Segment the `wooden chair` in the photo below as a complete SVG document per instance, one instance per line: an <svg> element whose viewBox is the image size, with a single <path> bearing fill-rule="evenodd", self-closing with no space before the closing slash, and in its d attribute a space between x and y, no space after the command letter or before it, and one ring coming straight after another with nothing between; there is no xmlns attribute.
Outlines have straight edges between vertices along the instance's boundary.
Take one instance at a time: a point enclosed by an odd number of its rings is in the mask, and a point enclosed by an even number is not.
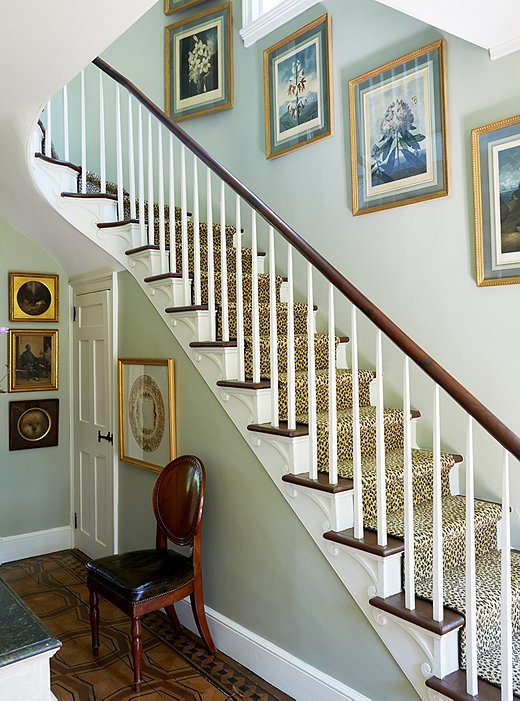
<svg viewBox="0 0 520 701"><path fill-rule="evenodd" d="M205 471L202 462L194 456L180 456L162 470L156 482L153 493L153 509L157 523L156 548L131 552L100 558L87 563L87 583L90 595L90 620L94 657L98 658L99 644L99 621L98 594L102 595L131 618L132 653L134 668L134 683L136 692L140 690L142 653L141 634L141 616L164 607L174 628L180 632L180 623L173 604L190 594L192 608L197 628L211 654L217 652L206 621L203 599L200 554L201 526L205 485ZM167 540L178 546L191 546L191 555L183 555L168 549Z"/></svg>

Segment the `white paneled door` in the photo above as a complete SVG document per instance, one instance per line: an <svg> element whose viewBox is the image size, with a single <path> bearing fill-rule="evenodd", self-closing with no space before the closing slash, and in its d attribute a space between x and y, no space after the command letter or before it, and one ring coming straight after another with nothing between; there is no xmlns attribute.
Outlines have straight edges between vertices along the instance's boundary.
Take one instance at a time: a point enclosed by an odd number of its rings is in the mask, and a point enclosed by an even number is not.
<svg viewBox="0 0 520 701"><path fill-rule="evenodd" d="M114 442L113 380L112 289L79 293L75 287L74 301L75 315L73 336L74 403L74 496L75 546L93 558L115 553L115 495Z"/></svg>

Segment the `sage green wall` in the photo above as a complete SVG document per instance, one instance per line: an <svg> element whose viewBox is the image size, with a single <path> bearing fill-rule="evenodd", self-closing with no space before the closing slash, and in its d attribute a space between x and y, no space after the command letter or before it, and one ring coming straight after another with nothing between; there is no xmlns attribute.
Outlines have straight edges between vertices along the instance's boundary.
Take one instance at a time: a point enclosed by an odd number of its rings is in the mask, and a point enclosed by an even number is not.
<svg viewBox="0 0 520 701"><path fill-rule="evenodd" d="M205 602L215 610L366 695L374 701L410 701L418 697L356 604L340 582L193 365L129 273L120 273L119 278L119 357L173 357L175 362L175 385L177 444L178 454L194 453L201 457L207 469L207 489L203 535ZM121 550L154 546L155 530L151 507L151 493L156 474L121 462L119 478L119 521ZM370 672L377 665L377 676Z"/></svg>
<svg viewBox="0 0 520 701"><path fill-rule="evenodd" d="M0 277L4 291L0 296L0 325L15 329L59 329L59 391L22 392L0 395L0 538L70 525L70 500L69 383L68 360L69 356L68 279L62 268L39 247L4 221L0 219ZM60 290L60 321L56 324L9 322L8 271L37 272L59 274ZM16 400L60 398L59 446L28 450L8 451L9 402ZM8 352L7 336L1 335L0 340L0 378L4 375ZM0 383L0 388L6 389L6 379Z"/></svg>

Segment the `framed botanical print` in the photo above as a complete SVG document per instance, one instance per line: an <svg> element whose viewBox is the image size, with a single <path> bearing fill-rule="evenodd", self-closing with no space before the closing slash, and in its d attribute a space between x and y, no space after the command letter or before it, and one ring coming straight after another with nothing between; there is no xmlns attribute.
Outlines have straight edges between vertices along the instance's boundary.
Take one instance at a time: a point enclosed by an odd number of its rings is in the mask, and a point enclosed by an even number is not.
<svg viewBox="0 0 520 701"><path fill-rule="evenodd" d="M159 471L175 458L176 448L174 390L174 366L173 359L119 359L118 364L119 388L119 439L121 460L150 470Z"/></svg>
<svg viewBox="0 0 520 701"><path fill-rule="evenodd" d="M186 9L192 6L204 1L205 0L164 0L164 11L166 15L170 15L180 10Z"/></svg>
<svg viewBox="0 0 520 701"><path fill-rule="evenodd" d="M52 274L9 272L9 317L10 321L27 322L58 322L58 275Z"/></svg>
<svg viewBox="0 0 520 701"><path fill-rule="evenodd" d="M233 104L232 26L232 3L225 3L194 15L165 28L165 83L166 113L175 120L179 121L231 108Z"/></svg>
<svg viewBox="0 0 520 701"><path fill-rule="evenodd" d="M9 330L9 392L24 392L42 390L58 390L58 330Z"/></svg>
<svg viewBox="0 0 520 701"><path fill-rule="evenodd" d="M446 121L445 40L439 40L390 62L349 81L349 99L353 213L357 215L448 195L448 175Z"/></svg>
<svg viewBox="0 0 520 701"><path fill-rule="evenodd" d="M473 130L472 135L476 266L477 286L485 286L516 283L520 283L520 114Z"/></svg>
<svg viewBox="0 0 520 701"><path fill-rule="evenodd" d="M46 399L44 400L35 400L13 401L9 402L9 451L58 446L59 408L59 399Z"/></svg>
<svg viewBox="0 0 520 701"><path fill-rule="evenodd" d="M331 23L329 14L325 14L264 51L264 74L266 157L271 159L329 136L333 133L331 61Z"/></svg>

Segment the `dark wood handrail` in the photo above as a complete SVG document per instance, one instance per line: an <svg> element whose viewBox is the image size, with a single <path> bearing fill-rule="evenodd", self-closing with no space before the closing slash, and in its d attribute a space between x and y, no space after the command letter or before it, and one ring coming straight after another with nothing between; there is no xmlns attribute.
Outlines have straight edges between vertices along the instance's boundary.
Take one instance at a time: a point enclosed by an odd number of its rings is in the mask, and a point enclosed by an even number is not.
<svg viewBox="0 0 520 701"><path fill-rule="evenodd" d="M247 187L217 161L186 132L130 81L102 59L98 57L93 62L97 67L134 95L147 109L191 151L285 238L305 258L331 283L364 314L404 353L413 361L506 449L520 461L520 438L406 334L320 254Z"/></svg>

